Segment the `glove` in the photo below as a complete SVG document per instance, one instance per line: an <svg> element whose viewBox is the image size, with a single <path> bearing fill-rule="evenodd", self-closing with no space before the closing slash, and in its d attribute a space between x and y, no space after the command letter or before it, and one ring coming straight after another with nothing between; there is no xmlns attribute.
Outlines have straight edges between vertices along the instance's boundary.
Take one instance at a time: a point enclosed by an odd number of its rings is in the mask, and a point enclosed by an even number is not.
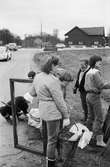
<svg viewBox="0 0 110 167"><path fill-rule="evenodd" d="M77 89L75 87L73 90L73 94L76 94L77 93Z"/></svg>
<svg viewBox="0 0 110 167"><path fill-rule="evenodd" d="M69 125L70 124L70 120L71 119L67 118L63 120L63 128Z"/></svg>

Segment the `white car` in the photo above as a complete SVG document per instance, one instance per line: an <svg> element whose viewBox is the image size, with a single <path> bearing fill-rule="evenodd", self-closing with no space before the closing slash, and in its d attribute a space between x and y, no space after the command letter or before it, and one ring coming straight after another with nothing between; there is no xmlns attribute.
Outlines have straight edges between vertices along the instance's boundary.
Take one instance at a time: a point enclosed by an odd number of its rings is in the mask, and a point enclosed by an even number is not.
<svg viewBox="0 0 110 167"><path fill-rule="evenodd" d="M0 46L0 61L7 61L11 59L12 55L12 54L6 46Z"/></svg>
<svg viewBox="0 0 110 167"><path fill-rule="evenodd" d="M15 44L17 43L9 43L7 46L9 50L13 51L17 51L18 49L17 45Z"/></svg>
<svg viewBox="0 0 110 167"><path fill-rule="evenodd" d="M57 43L56 46L58 48L62 48L60 49L65 48L65 44L61 43Z"/></svg>

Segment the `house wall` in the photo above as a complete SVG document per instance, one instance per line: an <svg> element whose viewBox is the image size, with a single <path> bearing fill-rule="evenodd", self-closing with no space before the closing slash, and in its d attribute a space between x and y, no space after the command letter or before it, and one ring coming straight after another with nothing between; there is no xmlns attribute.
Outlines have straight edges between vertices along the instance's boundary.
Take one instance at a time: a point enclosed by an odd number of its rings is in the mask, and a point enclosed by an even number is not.
<svg viewBox="0 0 110 167"><path fill-rule="evenodd" d="M98 43L100 46L100 44L103 45L104 41L103 36L90 36L88 35L78 28L74 28L69 34L68 32L68 37L65 38L65 44L68 45L82 45L80 44L88 46L94 45L94 42Z"/></svg>
<svg viewBox="0 0 110 167"><path fill-rule="evenodd" d="M90 37L93 45L95 43L93 42L98 42L98 46L104 46L105 42L105 40L104 36L99 35L97 36L92 36Z"/></svg>
<svg viewBox="0 0 110 167"><path fill-rule="evenodd" d="M89 42L89 36L84 33L84 32L77 28L74 29L74 30L69 33L68 38L65 39L65 43L67 44L71 43L73 45L77 45L82 42L85 44L85 43Z"/></svg>

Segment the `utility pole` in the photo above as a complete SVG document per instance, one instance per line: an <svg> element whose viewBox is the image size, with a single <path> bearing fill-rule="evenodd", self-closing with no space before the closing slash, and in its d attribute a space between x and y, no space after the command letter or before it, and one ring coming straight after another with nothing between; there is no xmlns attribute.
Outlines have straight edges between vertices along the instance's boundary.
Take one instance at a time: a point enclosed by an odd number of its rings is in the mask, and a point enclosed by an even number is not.
<svg viewBox="0 0 110 167"><path fill-rule="evenodd" d="M41 24L41 49L42 47L43 38L42 29L42 22Z"/></svg>

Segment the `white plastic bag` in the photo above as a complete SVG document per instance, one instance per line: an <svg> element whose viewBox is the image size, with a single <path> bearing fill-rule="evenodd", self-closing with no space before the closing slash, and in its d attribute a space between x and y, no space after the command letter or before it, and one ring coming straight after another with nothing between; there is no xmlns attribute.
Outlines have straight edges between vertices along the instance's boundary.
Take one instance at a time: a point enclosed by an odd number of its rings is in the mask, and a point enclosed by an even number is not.
<svg viewBox="0 0 110 167"><path fill-rule="evenodd" d="M39 109L37 108L32 108L28 114L27 113L28 119L28 125L32 126L36 128L40 128L41 126L41 122L39 113Z"/></svg>
<svg viewBox="0 0 110 167"><path fill-rule="evenodd" d="M94 132L89 131L85 131L79 141L78 146L79 147L82 149L88 145L92 137L93 133Z"/></svg>
<svg viewBox="0 0 110 167"><path fill-rule="evenodd" d="M25 95L24 93L24 99L30 102L31 104L33 100L33 98L29 93L28 91Z"/></svg>
<svg viewBox="0 0 110 167"><path fill-rule="evenodd" d="M94 132L89 131L89 129L84 125L80 123L76 123L76 126L75 124L70 128L69 132L73 133L73 136L69 138L69 141L77 141L79 137L81 137L79 141L78 146L79 147L82 149L88 145L92 137L93 133Z"/></svg>

